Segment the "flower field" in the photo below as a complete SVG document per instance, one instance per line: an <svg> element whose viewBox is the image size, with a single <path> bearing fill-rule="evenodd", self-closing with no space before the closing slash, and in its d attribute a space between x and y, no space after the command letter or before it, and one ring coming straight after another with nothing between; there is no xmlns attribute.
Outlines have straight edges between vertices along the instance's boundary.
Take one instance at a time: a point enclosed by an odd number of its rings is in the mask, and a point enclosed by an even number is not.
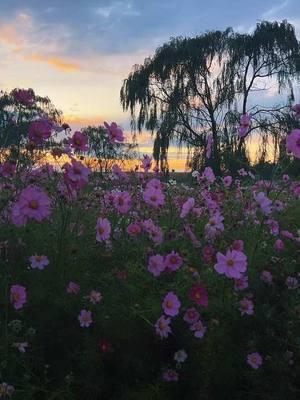
<svg viewBox="0 0 300 400"><path fill-rule="evenodd" d="M157 170L149 156L143 158L139 170L126 173L116 164L111 173L101 174L88 168L83 157L89 142L83 133L70 133L67 145L60 150L70 158L62 168L47 164L36 168L29 145L18 160L9 155L1 162L0 309L0 399L179 399L296 399L300 397L300 304L299 299L300 183L287 175L279 164L270 180L262 180L254 171L240 170L236 176L216 177L211 167L183 175L181 179L167 178ZM56 127L42 119L30 124L26 141L39 150L46 145ZM287 138L286 145L291 157L299 158L299 129L295 129ZM105 125L112 145L123 140L122 129L114 123Z"/></svg>

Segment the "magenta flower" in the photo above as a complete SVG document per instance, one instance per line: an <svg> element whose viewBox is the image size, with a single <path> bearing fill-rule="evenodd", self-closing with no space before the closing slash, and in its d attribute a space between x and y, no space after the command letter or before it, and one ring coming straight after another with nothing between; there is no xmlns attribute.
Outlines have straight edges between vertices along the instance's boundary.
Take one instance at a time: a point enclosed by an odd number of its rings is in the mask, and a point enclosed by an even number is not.
<svg viewBox="0 0 300 400"><path fill-rule="evenodd" d="M141 168L144 169L145 172L147 172L151 169L152 161L152 157L151 157L147 155L143 155L143 159L142 161Z"/></svg>
<svg viewBox="0 0 300 400"><path fill-rule="evenodd" d="M236 279L234 279L234 289L237 291L241 291L247 288L248 288L248 277L246 276L241 276L240 278Z"/></svg>
<svg viewBox="0 0 300 400"><path fill-rule="evenodd" d="M131 194L130 196L129 192L125 191L123 192L122 191L114 193L113 200L113 204L117 211L122 214L126 214L130 209L132 204Z"/></svg>
<svg viewBox="0 0 300 400"><path fill-rule="evenodd" d="M27 300L27 297L26 288L23 286L17 284L10 287L10 300L13 306L16 310L22 309Z"/></svg>
<svg viewBox="0 0 300 400"><path fill-rule="evenodd" d="M51 201L47 194L40 188L33 186L29 186L20 193L19 200L12 206L12 215L11 215L13 223L17 226L23 226L27 223L28 219L33 219L39 222L49 217L51 213L50 205Z"/></svg>
<svg viewBox="0 0 300 400"><path fill-rule="evenodd" d="M266 270L262 271L262 272L260 276L260 279L264 282L268 284L272 284L273 282L273 277L271 272Z"/></svg>
<svg viewBox="0 0 300 400"><path fill-rule="evenodd" d="M91 291L88 296L87 296L89 300L92 304L96 304L101 302L102 298L103 298L100 292L93 290L91 290Z"/></svg>
<svg viewBox="0 0 300 400"><path fill-rule="evenodd" d="M232 178L229 174L227 177L226 175L223 179L222 177L222 181L225 187L230 187L232 183Z"/></svg>
<svg viewBox="0 0 300 400"><path fill-rule="evenodd" d="M169 382L174 381L178 381L178 377L179 377L177 372L175 370L170 369L166 370L163 374L163 380Z"/></svg>
<svg viewBox="0 0 300 400"><path fill-rule="evenodd" d="M110 123L112 124L110 125L106 122L104 122L104 126L106 127L109 137L110 142L113 144L114 144L117 142L123 142L124 140L124 134L122 129L114 122Z"/></svg>
<svg viewBox="0 0 300 400"><path fill-rule="evenodd" d="M199 305L206 307L208 306L208 293L206 289L202 284L198 283L196 284L194 284L189 293L189 298L193 301L194 301Z"/></svg>
<svg viewBox="0 0 300 400"><path fill-rule="evenodd" d="M183 260L181 256L176 252L173 251L165 257L165 265L166 271L175 271L179 269L183 264Z"/></svg>
<svg viewBox="0 0 300 400"><path fill-rule="evenodd" d="M77 131L73 134L72 138L69 139L69 143L70 147L71 147L78 151L87 151L88 149L88 144L87 146L88 140L87 136L83 133L79 131Z"/></svg>
<svg viewBox="0 0 300 400"><path fill-rule="evenodd" d="M88 182L88 177L91 171L90 169L86 167L79 161L72 159L71 164L67 163L63 166L64 170L65 170L64 177L65 182L73 189L76 190L84 188Z"/></svg>
<svg viewBox="0 0 300 400"><path fill-rule="evenodd" d="M188 322L190 324L194 324L198 321L200 316L198 311L193 307L194 308L191 308L187 309L183 317L184 321Z"/></svg>
<svg viewBox="0 0 300 400"><path fill-rule="evenodd" d="M92 319L92 315L91 311L89 311L82 309L84 310L81 310L79 315L78 318L81 327L89 327L93 321Z"/></svg>
<svg viewBox="0 0 300 400"><path fill-rule="evenodd" d="M27 89L14 89L11 93L15 101L25 106L30 106L34 103L35 97L33 90L31 89L25 90Z"/></svg>
<svg viewBox="0 0 300 400"><path fill-rule="evenodd" d="M147 188L151 187L152 188L157 190L161 190L163 189L163 185L161 181L160 180L156 178L153 178L149 180L146 185Z"/></svg>
<svg viewBox="0 0 300 400"><path fill-rule="evenodd" d="M48 260L47 256L42 255L38 256L39 255L34 255L30 257L29 260L31 264L31 268L35 269L36 268L40 270L43 270L48 264L49 266L49 258Z"/></svg>
<svg viewBox="0 0 300 400"><path fill-rule="evenodd" d="M293 112L294 110L295 116L296 118L300 119L300 102L299 104L295 104L292 108Z"/></svg>
<svg viewBox="0 0 300 400"><path fill-rule="evenodd" d="M242 116L241 114L240 121L239 134L240 138L242 138L246 136L249 130L251 122L251 116L247 114L243 114Z"/></svg>
<svg viewBox="0 0 300 400"><path fill-rule="evenodd" d="M216 178L215 179L215 175L211 167L206 167L204 170L204 171L201 178L207 180L207 182L212 183L214 182Z"/></svg>
<svg viewBox="0 0 300 400"><path fill-rule="evenodd" d="M165 297L163 301L162 306L163 309L165 314L169 316L175 316L179 313L179 309L181 305L181 304L177 296L177 295L172 292L169 292Z"/></svg>
<svg viewBox="0 0 300 400"><path fill-rule="evenodd" d="M208 264L212 262L214 258L215 253L215 249L210 245L208 244L204 246L202 250L202 254L204 263Z"/></svg>
<svg viewBox="0 0 300 400"><path fill-rule="evenodd" d="M300 158L300 129L295 129L291 131L291 133L287 136L286 141L286 146L287 150L293 154L296 158Z"/></svg>
<svg viewBox="0 0 300 400"><path fill-rule="evenodd" d="M141 233L142 231L142 227L140 223L130 223L126 229L127 233L131 236L135 236Z"/></svg>
<svg viewBox="0 0 300 400"><path fill-rule="evenodd" d="M148 264L148 271L152 273L155 277L159 276L165 269L164 257L158 254L157 255L153 255L149 257Z"/></svg>
<svg viewBox="0 0 300 400"><path fill-rule="evenodd" d="M34 121L30 123L29 128L29 132L28 136L30 141L34 143L36 145L40 145L47 139L51 136L52 125L49 121L42 119L40 120Z"/></svg>
<svg viewBox="0 0 300 400"><path fill-rule="evenodd" d="M157 321L155 325L156 332L161 338L165 338L169 336L169 335L172 331L170 326L171 318L166 318L163 314Z"/></svg>
<svg viewBox="0 0 300 400"><path fill-rule="evenodd" d="M207 329L199 319L197 322L190 326L190 330L193 331L194 331L194 336L198 338L202 338L204 335Z"/></svg>
<svg viewBox="0 0 300 400"><path fill-rule="evenodd" d="M262 212L266 215L270 214L272 210L272 202L263 192L259 192L258 194L254 196L255 200L260 206Z"/></svg>
<svg viewBox="0 0 300 400"><path fill-rule="evenodd" d="M77 295L80 291L80 286L76 283L71 281L71 283L70 281L67 287L67 293Z"/></svg>
<svg viewBox="0 0 300 400"><path fill-rule="evenodd" d="M0 175L4 177L5 178L13 178L16 172L16 164L13 162L8 160L1 164L0 165Z"/></svg>
<svg viewBox="0 0 300 400"><path fill-rule="evenodd" d="M239 311L240 309L241 313L242 316L246 314L249 315L253 315L254 313L254 305L252 301L248 299L244 298L245 299L241 300L239 304L240 304Z"/></svg>
<svg viewBox="0 0 300 400"><path fill-rule="evenodd" d="M195 204L195 202L194 198L190 197L182 206L181 212L180 214L180 218L185 218L190 212L193 208Z"/></svg>
<svg viewBox="0 0 300 400"><path fill-rule="evenodd" d="M242 273L246 272L247 268L247 256L243 252L232 250L234 251L227 250L226 256L219 252L217 254L217 263L214 268L219 274L225 274L229 278L239 279L242 275Z"/></svg>
<svg viewBox="0 0 300 400"><path fill-rule="evenodd" d="M262 365L263 361L263 360L260 354L256 352L247 355L247 362L253 369L257 369Z"/></svg>
<svg viewBox="0 0 300 400"><path fill-rule="evenodd" d="M283 251L285 248L284 242L280 239L278 239L275 241L274 248L277 251Z"/></svg>
<svg viewBox="0 0 300 400"><path fill-rule="evenodd" d="M232 249L238 251L242 252L244 249L244 244L243 240L235 240L232 245Z"/></svg>
<svg viewBox="0 0 300 400"><path fill-rule="evenodd" d="M110 238L111 230L111 225L110 221L106 218L98 218L96 228L96 240L99 242L105 241L109 239Z"/></svg>
<svg viewBox="0 0 300 400"><path fill-rule="evenodd" d="M163 192L162 191L158 189L154 189L153 187L150 187L146 188L143 194L143 198L145 202L155 208L157 208L163 205L164 205L165 200L165 196Z"/></svg>

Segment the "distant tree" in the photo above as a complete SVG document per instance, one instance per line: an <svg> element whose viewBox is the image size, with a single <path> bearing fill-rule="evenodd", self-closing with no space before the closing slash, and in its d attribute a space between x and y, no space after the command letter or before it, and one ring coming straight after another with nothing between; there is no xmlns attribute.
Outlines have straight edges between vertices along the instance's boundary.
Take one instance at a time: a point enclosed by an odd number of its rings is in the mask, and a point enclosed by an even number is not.
<svg viewBox="0 0 300 400"><path fill-rule="evenodd" d="M112 166L116 163L125 165L126 161L135 159L138 157L136 151L137 145L133 143L132 144L122 143L116 143L112 144L109 139L106 128L102 126L89 126L81 130L87 135L89 142L89 148L88 155L91 157L96 157L100 172L107 172L111 171Z"/></svg>
<svg viewBox="0 0 300 400"><path fill-rule="evenodd" d="M1 91L0 94L0 148L7 147L14 145L20 145L24 139L28 134L28 126L30 122L39 118L46 118L58 125L60 125L62 121L62 115L61 111L57 110L49 98L36 95L32 89L25 90L23 89L15 89L9 93Z"/></svg>
<svg viewBox="0 0 300 400"><path fill-rule="evenodd" d="M136 65L123 84L120 94L121 103L124 110L130 110L133 127L139 131L143 128L149 129L156 135L154 156L158 160L167 162L167 152L171 139L179 144L183 143L192 148L196 149L195 153L200 162L210 163L219 175L222 167L232 169L234 160L247 161L247 156L244 138L240 139L238 135L239 119L241 115L252 112L252 125L249 131L263 132L276 137L285 127L289 112L286 106L293 98L292 82L300 76L300 48L292 24L284 22L263 22L258 24L252 34L238 34L229 28L224 31L214 31L192 38L174 38L156 50L154 56L146 59L142 65ZM255 95L257 91L266 90L267 83L274 78L277 90L289 89L289 97L287 103L269 108L255 104ZM208 134L213 135L213 150L211 160L205 160L205 146Z"/></svg>

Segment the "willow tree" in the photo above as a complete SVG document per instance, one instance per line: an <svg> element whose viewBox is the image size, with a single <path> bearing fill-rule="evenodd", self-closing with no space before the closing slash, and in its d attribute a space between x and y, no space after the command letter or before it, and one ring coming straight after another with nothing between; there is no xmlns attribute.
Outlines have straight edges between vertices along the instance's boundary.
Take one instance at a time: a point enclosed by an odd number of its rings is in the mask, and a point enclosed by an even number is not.
<svg viewBox="0 0 300 400"><path fill-rule="evenodd" d="M155 146L156 159L167 157L167 149L171 140L197 150L198 155L207 162L204 149L208 134L213 135L213 153L211 163L217 173L221 173L221 169L227 154L238 155L245 155L244 140L238 137L238 123L240 115L251 111L254 120L249 132L255 130L267 132L280 124L286 114L286 104L268 108L252 102L258 91L265 90L271 78L275 78L276 88L280 91L288 87L290 91L289 99L292 99L292 83L299 73L299 46L293 26L284 21L280 23L261 22L251 34L237 34L230 27L224 31L212 31L193 38L174 38L156 50L154 56L146 59L142 65L136 65L123 84L120 94L121 102L124 110L130 110L133 128L140 131L144 128L152 131L156 135Z"/></svg>

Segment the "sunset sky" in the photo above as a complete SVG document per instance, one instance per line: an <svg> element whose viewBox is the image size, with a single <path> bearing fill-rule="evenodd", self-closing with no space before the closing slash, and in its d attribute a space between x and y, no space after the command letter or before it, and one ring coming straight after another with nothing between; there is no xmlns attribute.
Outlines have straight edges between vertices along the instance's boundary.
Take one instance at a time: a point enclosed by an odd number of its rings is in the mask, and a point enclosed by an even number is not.
<svg viewBox="0 0 300 400"><path fill-rule="evenodd" d="M213 0L209 1L195 0L127 0L123 1L87 0L56 0L52 1L22 0L0 0L0 89L9 90L15 87L32 88L40 95L47 95L59 109L63 111L66 121L76 128L89 124L98 124L104 121L117 121L125 130L129 131L129 116L122 111L119 101L119 92L122 82L134 64L142 63L145 57L151 55L156 48L173 36L184 35L196 35L211 29L221 29L231 26L237 30L249 32L257 22L264 19L273 20L288 19L295 27L300 38L300 9L299 0L254 0L250 1L234 0ZM141 151L151 152L151 136L145 133L140 139ZM265 94L266 99L277 95L271 91ZM172 155L176 157L177 151L171 148Z"/></svg>

